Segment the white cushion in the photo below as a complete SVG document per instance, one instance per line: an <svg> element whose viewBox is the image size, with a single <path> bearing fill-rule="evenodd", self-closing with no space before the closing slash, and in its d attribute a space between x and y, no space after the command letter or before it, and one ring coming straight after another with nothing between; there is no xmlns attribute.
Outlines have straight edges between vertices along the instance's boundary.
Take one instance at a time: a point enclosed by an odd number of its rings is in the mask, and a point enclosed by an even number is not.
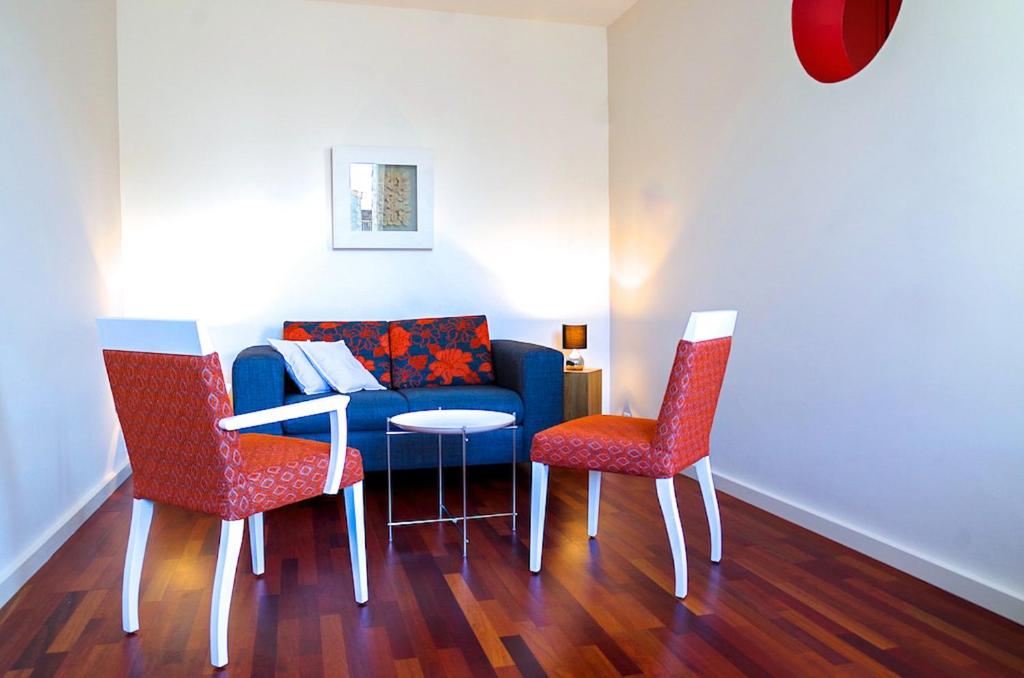
<svg viewBox="0 0 1024 678"><path fill-rule="evenodd" d="M268 343L281 354L285 361L287 371L293 380L304 394L309 395L326 393L331 391L331 386L324 378L300 348L300 344L309 343L293 341L272 339L268 339Z"/></svg>
<svg viewBox="0 0 1024 678"><path fill-rule="evenodd" d="M323 378L339 393L350 393L362 390L386 390L372 374L355 358L343 341L329 342L300 342L299 347Z"/></svg>

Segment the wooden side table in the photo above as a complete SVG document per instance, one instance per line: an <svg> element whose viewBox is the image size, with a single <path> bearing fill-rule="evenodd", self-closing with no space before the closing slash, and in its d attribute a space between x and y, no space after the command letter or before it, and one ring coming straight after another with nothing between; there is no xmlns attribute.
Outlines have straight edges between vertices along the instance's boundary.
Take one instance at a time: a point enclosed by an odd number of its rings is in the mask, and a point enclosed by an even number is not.
<svg viewBox="0 0 1024 678"><path fill-rule="evenodd" d="M602 413L602 371L598 368L585 368L581 370L572 371L564 370L564 417L566 421L577 418Z"/></svg>

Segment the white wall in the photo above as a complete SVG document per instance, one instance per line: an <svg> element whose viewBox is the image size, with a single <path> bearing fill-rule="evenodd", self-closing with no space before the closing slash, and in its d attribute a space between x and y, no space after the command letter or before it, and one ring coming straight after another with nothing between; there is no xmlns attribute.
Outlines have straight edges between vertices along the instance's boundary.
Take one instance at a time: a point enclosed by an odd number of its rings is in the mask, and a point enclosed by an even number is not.
<svg viewBox="0 0 1024 678"><path fill-rule="evenodd" d="M642 0L610 29L613 409L629 402L635 413L655 417L673 352L690 309L736 307L741 315L713 441L713 464L736 484L789 504L918 558L919 573L936 563L934 579L1018 619L1024 619L1024 415L1024 265L1024 87L1024 5L1016 0L921 2L906 2L888 44L868 69L845 83L822 86L804 73L792 48L789 1Z"/></svg>
<svg viewBox="0 0 1024 678"><path fill-rule="evenodd" d="M6 600L84 518L127 461L117 447L113 410L94 327L94 317L119 309L116 274L120 245L115 28L115 0L14 0L0 3L0 125L4 141L0 174L0 308L4 330L0 362L0 605Z"/></svg>
<svg viewBox="0 0 1024 678"><path fill-rule="evenodd" d="M580 319L590 323L592 347L585 356L595 365L608 365L608 160L606 32L599 28L295 0L124 0L119 3L119 78L127 311L134 314L203 318L212 325L214 340L228 363L239 349L278 334L285 319L390 319L441 314L487 313L494 337L530 340L553 346L562 321ZM328 148L345 144L429 148L435 153L435 247L433 251L332 251Z"/></svg>

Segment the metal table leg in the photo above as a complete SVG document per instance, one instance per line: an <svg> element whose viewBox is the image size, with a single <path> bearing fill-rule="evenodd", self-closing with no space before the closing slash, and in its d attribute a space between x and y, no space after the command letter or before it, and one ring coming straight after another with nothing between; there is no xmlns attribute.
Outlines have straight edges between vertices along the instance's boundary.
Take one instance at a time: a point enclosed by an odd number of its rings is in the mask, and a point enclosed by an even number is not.
<svg viewBox="0 0 1024 678"><path fill-rule="evenodd" d="M463 553L464 559L468 554L468 521L467 498L467 476L466 474L467 446L468 439L465 427L462 430L462 490L463 510L462 515L463 537Z"/></svg>
<svg viewBox="0 0 1024 678"><path fill-rule="evenodd" d="M391 465L391 421L389 417L387 420L386 435L387 476L387 490L388 512L388 539L390 543L393 539L392 492Z"/></svg>
<svg viewBox="0 0 1024 678"><path fill-rule="evenodd" d="M442 436L438 434L438 520L443 519L444 502L443 499L443 466L442 443Z"/></svg>
<svg viewBox="0 0 1024 678"><path fill-rule="evenodd" d="M511 429L512 441L512 531L516 532L517 514L517 476L516 472L517 462L517 449L516 436L518 429L516 426Z"/></svg>

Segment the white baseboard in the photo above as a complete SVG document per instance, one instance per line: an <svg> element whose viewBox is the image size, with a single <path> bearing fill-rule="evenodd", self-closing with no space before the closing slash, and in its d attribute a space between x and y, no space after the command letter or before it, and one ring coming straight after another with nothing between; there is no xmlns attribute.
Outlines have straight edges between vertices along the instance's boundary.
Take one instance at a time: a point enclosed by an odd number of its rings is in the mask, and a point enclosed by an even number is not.
<svg viewBox="0 0 1024 678"><path fill-rule="evenodd" d="M828 538L1016 622L1024 625L1024 597L904 547L838 519L797 504L748 483L713 471L716 489ZM683 473L689 477L695 477L691 468Z"/></svg>
<svg viewBox="0 0 1024 678"><path fill-rule="evenodd" d="M73 506L0 574L0 607L7 603L17 592L49 559L60 547L99 507L124 481L130 474L130 466L126 461L121 468L111 472L74 506Z"/></svg>

